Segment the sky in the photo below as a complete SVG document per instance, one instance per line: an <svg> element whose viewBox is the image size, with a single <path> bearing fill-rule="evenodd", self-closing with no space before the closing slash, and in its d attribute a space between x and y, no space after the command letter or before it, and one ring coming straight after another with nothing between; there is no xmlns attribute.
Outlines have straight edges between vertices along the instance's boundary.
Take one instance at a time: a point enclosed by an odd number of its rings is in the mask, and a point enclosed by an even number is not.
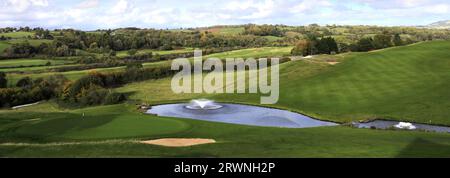
<svg viewBox="0 0 450 178"><path fill-rule="evenodd" d="M84 30L107 29L126 27L155 28L159 29L172 28L203 27L217 25L232 25L253 23L260 24L306 25L314 23L322 25L330 24L347 25L368 25L391 26L425 25L442 20L450 20L450 0L188 0L61 0L0 0L0 27L18 27L22 26L39 27L52 29L59 28L71 28Z"/></svg>

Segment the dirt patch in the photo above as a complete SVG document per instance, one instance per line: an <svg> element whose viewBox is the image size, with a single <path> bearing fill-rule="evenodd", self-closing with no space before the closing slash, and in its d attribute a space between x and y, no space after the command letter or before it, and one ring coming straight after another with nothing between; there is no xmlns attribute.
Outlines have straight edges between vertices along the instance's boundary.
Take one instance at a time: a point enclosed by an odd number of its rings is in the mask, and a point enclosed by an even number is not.
<svg viewBox="0 0 450 178"><path fill-rule="evenodd" d="M147 144L158 145L162 146L171 147L185 147L203 144L213 143L217 142L213 139L208 139L190 138L166 138L162 139L150 140L145 141L141 141L138 143Z"/></svg>

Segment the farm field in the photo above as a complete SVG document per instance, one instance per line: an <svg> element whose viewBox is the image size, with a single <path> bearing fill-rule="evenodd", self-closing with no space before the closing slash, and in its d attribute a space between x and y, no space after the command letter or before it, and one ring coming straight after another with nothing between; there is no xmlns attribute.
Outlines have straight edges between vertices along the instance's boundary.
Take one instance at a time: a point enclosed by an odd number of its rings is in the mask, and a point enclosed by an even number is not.
<svg viewBox="0 0 450 178"><path fill-rule="evenodd" d="M9 46L10 48L10 44L5 41L0 41L0 54L2 54L4 50L8 48Z"/></svg>
<svg viewBox="0 0 450 178"><path fill-rule="evenodd" d="M48 63L50 63L50 65L60 65L64 64L71 63L71 61L59 60L54 60L40 59L36 58L38 59L16 59L4 60L0 60L0 71L2 67L3 68L20 67L34 66L45 65Z"/></svg>
<svg viewBox="0 0 450 178"><path fill-rule="evenodd" d="M235 58L260 57L275 56L279 56L288 55L293 47L266 47L262 48L255 48L238 50L227 52L217 53L203 56L206 58L217 58L224 59L228 57ZM110 72L122 70L126 67L122 67L102 68L76 71L60 72L59 74L66 76L69 80L75 80L86 74L91 71L106 72ZM34 78L43 77L53 75L58 73L54 72L45 72L47 73L29 74L11 74L7 76L10 81L17 81L21 78L25 76L30 76L28 77ZM142 64L144 67L148 67L158 65L169 65L171 61L161 61L157 62L151 62ZM191 60L194 58L190 58ZM28 70L23 70L26 71Z"/></svg>
<svg viewBox="0 0 450 178"><path fill-rule="evenodd" d="M150 52L154 55L158 54L160 55L175 54L182 53L186 53L193 52L194 49L192 48L183 48L185 49L169 50L161 50L145 49L137 50L137 54L141 54L150 53ZM120 51L118 52L117 52L116 56L120 57L124 57L128 56L128 51Z"/></svg>
<svg viewBox="0 0 450 178"><path fill-rule="evenodd" d="M136 103L145 102L151 104L185 102L197 98L207 98L222 102L242 103L258 105L260 94L172 94L170 87L171 77L128 84L113 90L129 94L129 101L122 104L81 108L61 108L52 100L36 105L16 110L0 110L0 156L13 157L195 157L435 157L450 157L450 135L446 133L433 133L429 132L358 129L347 126L324 127L297 129L246 126L181 119L142 114L136 110ZM380 118L414 122L438 124L450 126L450 95L448 91L450 78L450 54L444 50L450 48L450 41L434 41L370 52L342 54L337 56L321 56L280 64L280 100L274 107L302 113L319 119L343 123L354 121ZM141 144L136 141L170 137L177 138L214 138L217 143L192 147L172 148ZM229 57L263 57L288 55L291 48L276 48L247 49L209 55L208 57L224 58ZM87 71L73 71L63 74L72 79L85 75ZM331 59L340 63L332 65L327 63ZM109 68L98 71L120 70L120 68ZM167 64L166 60L152 65Z"/></svg>
<svg viewBox="0 0 450 178"><path fill-rule="evenodd" d="M0 36L3 36L13 38L25 38L29 36L33 36L35 34L32 32L25 32L21 31L19 32L12 32L4 33L0 33Z"/></svg>

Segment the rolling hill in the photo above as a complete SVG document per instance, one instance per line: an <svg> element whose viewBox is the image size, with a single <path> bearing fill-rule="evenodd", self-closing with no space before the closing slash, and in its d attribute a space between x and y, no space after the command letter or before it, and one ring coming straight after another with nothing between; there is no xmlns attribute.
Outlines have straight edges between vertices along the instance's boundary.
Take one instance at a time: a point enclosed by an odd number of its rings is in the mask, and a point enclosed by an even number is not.
<svg viewBox="0 0 450 178"><path fill-rule="evenodd" d="M450 29L450 20L443 20L445 21L440 21L427 25L428 28L443 29Z"/></svg>

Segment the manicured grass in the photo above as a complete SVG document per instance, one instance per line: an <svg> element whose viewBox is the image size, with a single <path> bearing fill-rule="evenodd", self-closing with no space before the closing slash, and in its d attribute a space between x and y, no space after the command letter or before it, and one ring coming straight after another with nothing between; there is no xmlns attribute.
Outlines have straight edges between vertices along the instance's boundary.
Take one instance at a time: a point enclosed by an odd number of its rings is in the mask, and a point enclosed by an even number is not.
<svg viewBox="0 0 450 178"><path fill-rule="evenodd" d="M450 94L448 90L450 86L450 54L444 50L450 47L450 42L445 41L423 43L409 46L388 49L375 52L350 54L344 61L334 66L324 64L298 61L282 64L280 84L280 100L277 105L283 108L288 108L323 119L341 122L381 118L437 124L450 125ZM252 95L245 95L235 98L225 95L216 97L216 99L227 101L231 100L239 102L257 101L258 98L250 97ZM304 73L312 70L316 72L312 75Z"/></svg>
<svg viewBox="0 0 450 178"><path fill-rule="evenodd" d="M448 92L450 77L450 54L445 51L450 46L450 42L439 41L419 44L366 53L356 53L345 55L343 59L338 57L339 64L333 66L323 62L328 57L324 56L318 57L317 62L311 61L295 61L280 65L280 101L274 106L293 110L326 120L345 122L380 118L401 120L418 122L450 125L450 93ZM182 95L164 94L170 92L170 79L162 79L156 81L142 82L125 86L120 91L133 92L136 97L149 102L162 102L166 101L187 100L200 95ZM259 103L259 95L225 95L208 96L221 101L250 103L255 104Z"/></svg>
<svg viewBox="0 0 450 178"><path fill-rule="evenodd" d="M445 134L403 131L382 131L341 127L331 127L300 129L289 129L245 126L179 119L161 118L149 115L143 115L133 112L132 106L122 105L104 106L72 111L61 110L54 108L48 111L36 110L45 106L37 105L20 111L6 111L0 112L2 119L0 130L1 141L0 148L0 156L17 157L134 157L138 156L155 157L450 157L450 134ZM143 140L162 137L191 138L214 138L218 143L192 147L180 148L169 148L136 143L136 139ZM43 103L48 107L52 108L51 103ZM86 118L81 118L84 111Z"/></svg>
<svg viewBox="0 0 450 178"><path fill-rule="evenodd" d="M40 106L35 106L35 108L46 108L43 110L34 110L27 109L15 111L6 111L0 112L2 120L0 129L2 133L7 134L1 136L1 140L7 140L13 138L19 140L22 138L30 138L35 141L83 140L90 140L116 138L136 138L155 135L163 135L177 132L188 128L188 125L180 121L151 117L135 112L131 112L134 107L123 105L100 106L83 109L69 110L62 110L58 108L52 103L45 103ZM8 133L2 132L13 129L15 134Z"/></svg>

